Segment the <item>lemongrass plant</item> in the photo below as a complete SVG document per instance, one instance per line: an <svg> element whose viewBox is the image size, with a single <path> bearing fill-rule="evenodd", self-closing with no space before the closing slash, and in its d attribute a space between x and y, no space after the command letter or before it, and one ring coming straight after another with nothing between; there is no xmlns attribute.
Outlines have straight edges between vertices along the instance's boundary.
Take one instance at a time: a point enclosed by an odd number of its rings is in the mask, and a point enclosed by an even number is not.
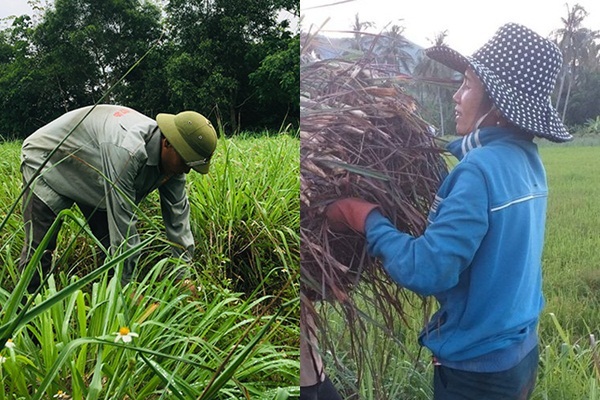
<svg viewBox="0 0 600 400"><path fill-rule="evenodd" d="M297 139L283 135L273 138L220 141L225 149L213 161L214 172L208 177L190 178L189 193L192 205L192 223L197 242L196 260L188 265L169 257L170 253L161 233L161 222L154 216L159 214L151 198L139 209L142 243L129 252L141 252L140 279L122 288L119 279L122 261L129 253L107 259L103 265L96 266L94 250L97 246L76 209L66 211L60 218L67 218L60 235L56 259L61 270L50 276L44 290L30 297L32 303L22 309L21 302L31 269L19 272L16 266L23 235L19 214L6 215L5 208L20 189L20 179L5 181L6 193L0 208L0 216L8 221L0 234L0 260L3 264L0 280L0 339L13 341L16 348L0 350L0 398L146 399L171 398L231 398L284 399L298 394L298 325L297 278L299 255L297 192ZM0 144L10 162L0 164L0 169L18 174L18 144ZM175 278L184 270L192 279L182 286ZM114 342L119 335L133 340ZM233 251L232 235L239 247ZM109 280L109 270L116 276Z"/></svg>
<svg viewBox="0 0 600 400"><path fill-rule="evenodd" d="M250 137L220 140L213 171L206 177L194 176L189 186L192 218L199 223L194 226L194 234L203 249L199 251L202 261L219 265L224 278L233 280L233 288L247 292L259 287L262 294L266 294L290 279L297 281L299 261L299 229L300 223L299 200L299 140L286 134L281 134L275 137Z"/></svg>
<svg viewBox="0 0 600 400"><path fill-rule="evenodd" d="M141 282L121 288L118 276L109 280L106 275L92 285L91 292L86 293L79 289L58 301L56 283L50 278L48 289L37 295L36 304L51 301L52 305L11 334L15 357L7 356L2 368L4 375L1 398L9 394L35 399L51 396L61 391L76 399L151 398L213 398L217 394L224 398L259 398L270 390L287 387L292 388L298 372L296 361L298 350L272 342L279 329L294 330L284 323L290 315L280 314L258 316L254 315L257 305L269 303L271 296L244 300L240 295L227 291L204 280L205 286L201 290L174 284L174 276L182 266L174 260L166 259L156 265ZM129 342L114 339L135 333ZM74 277L72 287L79 280Z"/></svg>

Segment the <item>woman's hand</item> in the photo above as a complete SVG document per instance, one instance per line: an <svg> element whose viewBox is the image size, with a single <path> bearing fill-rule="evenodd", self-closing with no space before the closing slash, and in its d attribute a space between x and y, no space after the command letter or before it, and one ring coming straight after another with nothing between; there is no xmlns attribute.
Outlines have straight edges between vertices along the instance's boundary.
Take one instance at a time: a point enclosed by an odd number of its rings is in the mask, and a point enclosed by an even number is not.
<svg viewBox="0 0 600 400"><path fill-rule="evenodd" d="M365 222L369 213L380 206L376 204L365 201L361 199L353 198L347 198L338 200L328 206L326 210L326 217L332 230L337 231L347 231L351 229L362 234L365 234Z"/></svg>

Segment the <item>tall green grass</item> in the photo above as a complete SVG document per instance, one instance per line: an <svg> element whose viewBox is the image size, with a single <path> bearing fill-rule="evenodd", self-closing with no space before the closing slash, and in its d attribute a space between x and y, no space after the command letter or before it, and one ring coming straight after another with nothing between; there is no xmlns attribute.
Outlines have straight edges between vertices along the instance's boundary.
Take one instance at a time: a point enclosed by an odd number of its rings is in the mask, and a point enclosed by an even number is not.
<svg viewBox="0 0 600 400"><path fill-rule="evenodd" d="M550 192L549 197L543 265L545 308L540 317L540 366L537 385L532 400L600 399L600 347L594 342L600 335L600 228L599 224L600 206L600 147L543 145L540 150L547 172ZM423 313L420 307L409 308L407 322L398 332L386 333L367 323L369 339L363 346L369 350L367 368L359 372L355 367L355 361L347 351L351 339L337 310L326 303L322 310L330 323L327 335L331 343L335 344L333 352L325 354L328 369L335 383L348 399L431 399L433 394L431 386L433 369L428 350L419 348L416 342L422 323ZM415 297L415 305L420 301Z"/></svg>
<svg viewBox="0 0 600 400"><path fill-rule="evenodd" d="M191 198L193 220L203 221L204 226L197 225L194 233L198 240L207 246L203 258L211 257L209 250L224 258L214 259L211 263L221 263L229 278L238 282L234 285L238 290L251 291L259 287L263 294L271 292L282 282L297 277L299 257L299 184L299 140L286 135L276 139L249 137L243 140L225 141L219 154L215 168L209 179L193 179L189 191L199 193Z"/></svg>
<svg viewBox="0 0 600 400"><path fill-rule="evenodd" d="M16 267L23 238L22 222L18 211L10 217L0 235L0 339L12 338L15 348L0 348L0 400L7 398L39 399L52 397L61 391L74 399L238 399L243 398L284 399L298 394L298 297L297 277L299 260L298 139L283 133L275 137L221 139L208 176L190 174L188 191L192 209L192 225L197 244L194 261L188 265L170 257L169 245L165 242L156 195L151 196L141 205L140 232L142 238L139 280L122 288L119 279L122 261L109 257L103 265L98 265L94 240L78 228L84 223L76 208L67 216L57 244L58 271L49 279L47 287L35 297L27 314L23 310L12 313L10 304L19 304L23 275ZM5 178L0 183L0 218L4 219L11 204L20 192L19 154L20 142L0 144L0 172ZM130 343L114 342L120 327L127 327L139 335ZM184 286L175 279L182 271L192 277ZM112 280L104 270L117 271Z"/></svg>
<svg viewBox="0 0 600 400"><path fill-rule="evenodd" d="M599 347L590 343L590 335L600 336L600 298L597 293L600 288L600 227L598 223L600 212L600 203L597 199L600 194L600 147L563 147L555 145L541 148L541 153L547 170L550 192L548 207L546 239L543 257L544 291L547 303L540 321L540 335L542 349L540 379L535 394L536 399L600 399L598 388L600 373L598 361Z"/></svg>

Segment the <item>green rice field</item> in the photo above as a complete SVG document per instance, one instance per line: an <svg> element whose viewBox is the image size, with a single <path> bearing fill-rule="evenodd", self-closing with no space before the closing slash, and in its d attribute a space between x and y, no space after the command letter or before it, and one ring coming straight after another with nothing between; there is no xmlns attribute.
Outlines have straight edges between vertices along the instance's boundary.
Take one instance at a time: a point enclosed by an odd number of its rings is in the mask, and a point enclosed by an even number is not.
<svg viewBox="0 0 600 400"><path fill-rule="evenodd" d="M600 146L589 146L542 144L539 149L547 171L550 192L548 206L545 249L543 257L544 290L546 305L540 317L540 365L537 385L532 399L538 400L600 399L600 348L595 342L600 335ZM419 307L408 311L408 325L391 337L372 327L368 330L365 345L371 348L363 371L358 371L351 355L347 352L349 337L336 309L323 306L322 310L331 322L328 334L330 341L337 344L332 354L326 354L328 368L337 386L341 388L347 399L432 399L432 367L427 350L418 348L416 337L422 325L422 313ZM421 301L415 298L414 304L419 305Z"/></svg>

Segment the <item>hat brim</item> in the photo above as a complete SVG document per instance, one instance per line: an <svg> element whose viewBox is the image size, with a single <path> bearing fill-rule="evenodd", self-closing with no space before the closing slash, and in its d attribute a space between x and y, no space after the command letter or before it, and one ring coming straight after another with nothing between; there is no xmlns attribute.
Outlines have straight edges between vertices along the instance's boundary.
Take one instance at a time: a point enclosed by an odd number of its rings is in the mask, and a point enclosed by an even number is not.
<svg viewBox="0 0 600 400"><path fill-rule="evenodd" d="M571 140L572 136L567 131L556 111L551 104L549 100L542 102L537 98L533 98L523 93L519 93L493 72L470 57L466 57L446 46L435 46L424 50L427 56L451 69L464 75L467 68L472 68L483 83L488 94L497 108L509 121L536 136L545 138L554 142L565 142Z"/></svg>
<svg viewBox="0 0 600 400"><path fill-rule="evenodd" d="M446 46L434 46L424 50L425 54L430 58L446 66L451 69L456 71L462 74L464 74L466 70L469 65L469 62L467 58L456 51Z"/></svg>
<svg viewBox="0 0 600 400"><path fill-rule="evenodd" d="M156 116L156 120L160 130L181 157L187 163L196 161L198 157L196 153L186 142L179 133L177 126L175 124L175 115L171 114L161 113ZM206 164L195 166L192 169L202 174L206 174L209 172L210 164L210 160L208 160Z"/></svg>

